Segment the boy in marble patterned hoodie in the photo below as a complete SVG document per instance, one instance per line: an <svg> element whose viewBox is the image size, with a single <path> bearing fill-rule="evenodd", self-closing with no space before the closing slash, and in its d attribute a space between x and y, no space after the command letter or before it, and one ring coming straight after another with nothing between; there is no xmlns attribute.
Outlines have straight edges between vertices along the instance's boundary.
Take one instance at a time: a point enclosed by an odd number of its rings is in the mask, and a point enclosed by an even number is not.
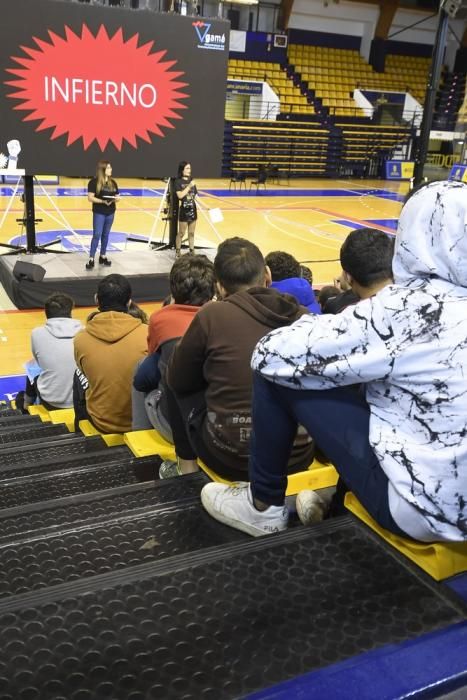
<svg viewBox="0 0 467 700"><path fill-rule="evenodd" d="M250 483L233 486L209 484L202 490L202 503L214 518L256 536L286 529L288 514L283 502L287 480L284 467L297 422L302 423L330 458L348 486L379 525L395 533L422 541L467 541L467 184L435 181L411 196L401 212L393 262L394 283L338 315L307 315L289 326L275 330L260 340L251 359L254 372L253 435L250 453ZM366 400L348 387L358 382L366 385ZM317 507L321 505L318 495L308 491L307 496ZM297 509L301 513L299 493Z"/></svg>

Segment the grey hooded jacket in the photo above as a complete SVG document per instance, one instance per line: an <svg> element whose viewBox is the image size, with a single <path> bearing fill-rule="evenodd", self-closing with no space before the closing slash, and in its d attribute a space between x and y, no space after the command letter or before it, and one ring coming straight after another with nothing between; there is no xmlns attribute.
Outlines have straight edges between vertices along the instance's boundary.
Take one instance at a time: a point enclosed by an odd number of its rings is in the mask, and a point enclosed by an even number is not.
<svg viewBox="0 0 467 700"><path fill-rule="evenodd" d="M73 375L76 369L74 354L73 339L77 332L83 328L79 320L68 318L53 318L47 320L46 325L33 329L31 336L31 348L34 357L41 370L37 383L38 389L42 399L57 408L64 408L73 406L72 388L73 384Z"/></svg>

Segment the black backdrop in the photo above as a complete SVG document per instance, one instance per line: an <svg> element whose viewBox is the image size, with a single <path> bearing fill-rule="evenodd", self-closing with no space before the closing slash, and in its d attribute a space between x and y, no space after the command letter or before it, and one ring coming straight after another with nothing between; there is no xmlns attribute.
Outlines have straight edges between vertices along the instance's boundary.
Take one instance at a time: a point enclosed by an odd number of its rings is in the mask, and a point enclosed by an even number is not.
<svg viewBox="0 0 467 700"><path fill-rule="evenodd" d="M7 142L16 138L21 144L17 167L26 169L26 174L93 175L97 161L102 158L111 161L115 177L162 177L175 174L178 162L185 159L192 163L194 176L215 177L220 175L227 71L229 23L222 20L185 17L178 15L91 6L57 0L14 0L2 3L0 29L0 153L7 157ZM131 99L120 91L122 81L130 91ZM161 59L153 56L160 51L167 51ZM72 93L72 78L77 89ZM139 95L136 106L131 103ZM93 137L99 135L100 145ZM167 94L175 100L169 103Z"/></svg>

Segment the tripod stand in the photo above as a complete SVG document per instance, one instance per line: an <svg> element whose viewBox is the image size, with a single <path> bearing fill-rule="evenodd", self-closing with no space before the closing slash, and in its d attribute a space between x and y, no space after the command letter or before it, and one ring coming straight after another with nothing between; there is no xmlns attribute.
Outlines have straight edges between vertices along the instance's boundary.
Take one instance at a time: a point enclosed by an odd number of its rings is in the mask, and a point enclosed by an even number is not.
<svg viewBox="0 0 467 700"><path fill-rule="evenodd" d="M22 196L24 204L23 218L15 220L26 227L26 246L17 245L4 243L0 243L0 246L11 250L5 255L14 255L22 253L29 253L56 252L48 247L61 242L59 238L48 243L48 245L36 245L36 223L42 222L42 219L35 219L35 213L34 190L34 176L30 175L23 175L24 191ZM7 207L0 222L0 230L6 218L10 210L15 196L16 196L21 180L21 176L19 176L11 197Z"/></svg>
<svg viewBox="0 0 467 700"><path fill-rule="evenodd" d="M175 241L177 233L178 211L178 202L174 190L174 178L168 177L165 183L165 188L159 206L148 240L148 246L157 251L170 249L175 247ZM158 241L154 239L157 226L160 221L164 221L164 226L161 240ZM169 242L165 240L167 224L169 222ZM130 237L126 240L132 240Z"/></svg>

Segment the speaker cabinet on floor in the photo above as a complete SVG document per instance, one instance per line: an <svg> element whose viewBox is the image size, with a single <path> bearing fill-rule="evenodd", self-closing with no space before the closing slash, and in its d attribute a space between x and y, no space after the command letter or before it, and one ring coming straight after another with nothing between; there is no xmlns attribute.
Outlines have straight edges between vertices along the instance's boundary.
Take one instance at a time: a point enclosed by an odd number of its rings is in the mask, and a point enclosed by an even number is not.
<svg viewBox="0 0 467 700"><path fill-rule="evenodd" d="M18 280L25 280L37 282L41 282L46 274L46 270L42 266L35 264L18 260L15 264L13 269L13 273L14 277Z"/></svg>

